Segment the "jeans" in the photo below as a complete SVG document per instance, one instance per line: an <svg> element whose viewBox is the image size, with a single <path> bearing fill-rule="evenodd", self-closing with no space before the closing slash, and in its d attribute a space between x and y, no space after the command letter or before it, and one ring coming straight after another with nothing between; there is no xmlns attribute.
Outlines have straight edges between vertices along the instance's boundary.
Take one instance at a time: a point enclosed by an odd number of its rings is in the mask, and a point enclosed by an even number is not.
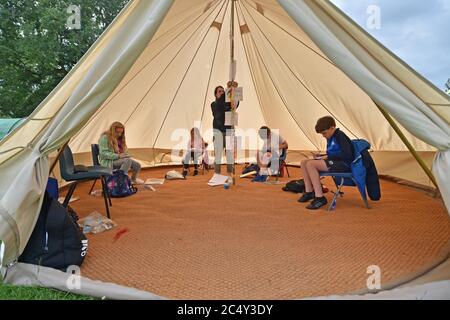
<svg viewBox="0 0 450 320"><path fill-rule="evenodd" d="M127 175L131 168L132 173L131 180L135 182L138 173L139 173L141 169L141 165L136 161L130 158L122 158L124 159L119 159L114 161L113 164L113 169L119 169L123 171L124 171Z"/></svg>
<svg viewBox="0 0 450 320"><path fill-rule="evenodd" d="M197 171L198 167L198 161L202 154L202 152L200 151L188 151L185 156L183 161L183 165L184 169L188 169L189 165L190 159L193 159L194 163L194 166Z"/></svg>
<svg viewBox="0 0 450 320"><path fill-rule="evenodd" d="M220 130L214 129L214 142L215 164L215 173L221 174L221 166L223 151L226 146L226 135L230 136L231 134L230 130L227 130L227 133L221 132ZM229 150L226 150L227 168L227 173L229 174L233 173L234 162L233 151Z"/></svg>

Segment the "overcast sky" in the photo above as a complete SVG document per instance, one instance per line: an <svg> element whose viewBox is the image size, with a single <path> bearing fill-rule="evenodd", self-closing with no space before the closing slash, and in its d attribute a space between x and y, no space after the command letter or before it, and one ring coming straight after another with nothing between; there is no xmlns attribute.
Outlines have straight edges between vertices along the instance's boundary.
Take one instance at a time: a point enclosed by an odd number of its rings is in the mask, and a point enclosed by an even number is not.
<svg viewBox="0 0 450 320"><path fill-rule="evenodd" d="M435 84L439 89L444 89L446 81L450 78L450 0L331 0L342 10L371 34L416 70ZM367 13L368 8L373 5L380 7L381 29L368 28L367 22L371 15Z"/></svg>

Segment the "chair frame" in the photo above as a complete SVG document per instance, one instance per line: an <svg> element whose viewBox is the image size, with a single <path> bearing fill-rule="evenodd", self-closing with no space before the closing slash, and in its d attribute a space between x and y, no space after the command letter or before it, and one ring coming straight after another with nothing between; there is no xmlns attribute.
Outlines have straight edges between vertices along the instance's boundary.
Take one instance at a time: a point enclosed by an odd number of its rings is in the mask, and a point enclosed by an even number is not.
<svg viewBox="0 0 450 320"><path fill-rule="evenodd" d="M288 168L288 166L285 160L287 159L287 154L288 150L287 149L283 149L280 155L279 160L279 166L277 174L275 175L276 177L276 182L281 176L282 167L283 165L286 170L286 171L288 178L290 178L290 174Z"/></svg>
<svg viewBox="0 0 450 320"><path fill-rule="evenodd" d="M107 189L106 182L106 176L104 175L98 174L99 177L95 178L92 177L88 178L75 179L65 180L70 183L68 192L65 197L63 203L63 207L67 207L72 197L77 185L81 182L85 182L95 180L94 183L100 178L102 185L103 195L107 217L110 219L110 212L109 207L112 206L110 195ZM72 153L69 147L65 146L64 148L69 148L68 152L72 158ZM62 157L63 155L63 150L59 156ZM61 164L61 158L59 158L60 162ZM63 179L67 179L64 177L63 175ZM73 165L73 158L72 163Z"/></svg>
<svg viewBox="0 0 450 320"><path fill-rule="evenodd" d="M111 198L106 186L106 180L104 176L101 177L102 187L102 193L105 203L105 207L107 216L110 220L110 212L109 207L113 207L112 206ZM72 182L69 186L69 190L64 200L63 205L65 207L67 207L74 192L78 184L83 182L92 181L92 179L86 179L82 180L77 180ZM98 179L98 178L94 180L94 186Z"/></svg>
<svg viewBox="0 0 450 320"><path fill-rule="evenodd" d="M340 173L324 172L320 172L320 176L323 177L328 177L326 176L332 177L337 189L329 206L327 210L328 211L332 211L333 208L337 202L337 200L338 196L339 196L343 197L343 193L341 190L344 185L345 179L346 178L350 178L354 183L357 186L356 180L354 178L352 173ZM366 208L370 210L370 206L368 202L367 197L365 198L360 194L364 202ZM338 183L337 179L340 179L340 182Z"/></svg>

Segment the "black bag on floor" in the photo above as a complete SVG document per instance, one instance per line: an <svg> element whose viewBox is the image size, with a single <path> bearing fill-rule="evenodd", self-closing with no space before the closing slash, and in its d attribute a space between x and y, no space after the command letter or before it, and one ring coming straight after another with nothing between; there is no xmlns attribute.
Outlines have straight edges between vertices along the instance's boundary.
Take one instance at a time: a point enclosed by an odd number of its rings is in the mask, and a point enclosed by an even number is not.
<svg viewBox="0 0 450 320"><path fill-rule="evenodd" d="M260 170L259 166L256 164L249 164L247 165L246 165L242 172L242 174L246 174L251 172L254 171L259 172Z"/></svg>
<svg viewBox="0 0 450 320"><path fill-rule="evenodd" d="M44 266L65 271L70 266L81 266L82 263L87 253L88 241L66 208L61 205L56 199L52 199L46 191L38 220L32 234L24 251L19 258L20 262Z"/></svg>
<svg viewBox="0 0 450 320"><path fill-rule="evenodd" d="M283 191L297 193L303 193L305 190L305 184L303 179L299 179L301 180L294 180L287 183L285 187L282 188Z"/></svg>

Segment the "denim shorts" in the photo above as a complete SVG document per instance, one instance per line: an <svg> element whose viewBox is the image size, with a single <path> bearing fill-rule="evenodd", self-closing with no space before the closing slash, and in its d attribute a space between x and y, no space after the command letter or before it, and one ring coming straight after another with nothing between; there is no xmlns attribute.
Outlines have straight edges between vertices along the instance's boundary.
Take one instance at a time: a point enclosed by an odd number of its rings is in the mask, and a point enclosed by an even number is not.
<svg viewBox="0 0 450 320"><path fill-rule="evenodd" d="M351 169L349 165L343 161L324 160L326 164L329 169L329 172L338 173L342 173L351 172Z"/></svg>

